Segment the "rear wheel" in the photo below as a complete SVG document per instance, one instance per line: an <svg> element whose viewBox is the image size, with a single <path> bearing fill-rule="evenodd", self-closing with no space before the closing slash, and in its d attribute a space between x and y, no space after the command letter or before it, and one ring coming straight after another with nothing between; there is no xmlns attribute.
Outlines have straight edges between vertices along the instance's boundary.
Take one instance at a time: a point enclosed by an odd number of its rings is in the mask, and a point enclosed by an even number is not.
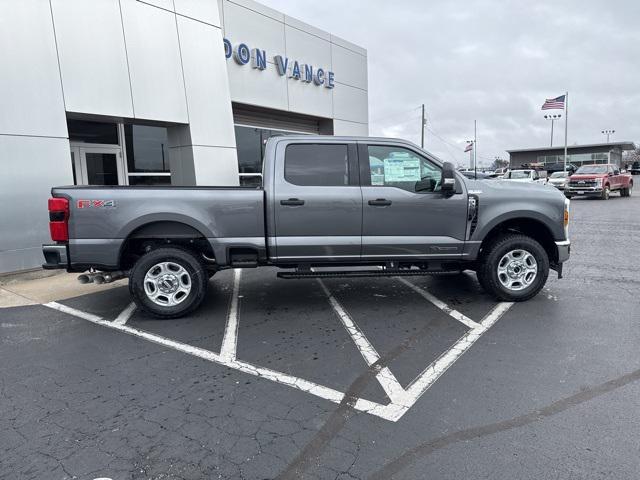
<svg viewBox="0 0 640 480"><path fill-rule="evenodd" d="M185 315L196 309L204 300L209 277L203 265L196 256L189 251L178 247L164 247L148 252L139 259L131 270L129 286L130 292L136 304L144 310L160 318L177 318Z"/></svg>
<svg viewBox="0 0 640 480"><path fill-rule="evenodd" d="M547 253L541 245L532 238L519 234L506 234L493 240L483 253L477 274L479 282L484 289L499 300L515 302L528 300L536 295L545 285L549 272L549 261Z"/></svg>

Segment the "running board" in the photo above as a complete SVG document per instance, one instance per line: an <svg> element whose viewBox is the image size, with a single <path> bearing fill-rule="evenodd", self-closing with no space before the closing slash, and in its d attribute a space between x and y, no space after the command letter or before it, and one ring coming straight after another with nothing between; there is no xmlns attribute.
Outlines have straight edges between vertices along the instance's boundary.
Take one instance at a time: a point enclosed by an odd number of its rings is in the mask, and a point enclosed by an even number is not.
<svg viewBox="0 0 640 480"><path fill-rule="evenodd" d="M359 271L308 271L286 272L278 272L276 277L287 279L316 278L347 278L370 277L386 277L409 276L443 275L460 274L461 270L363 270Z"/></svg>

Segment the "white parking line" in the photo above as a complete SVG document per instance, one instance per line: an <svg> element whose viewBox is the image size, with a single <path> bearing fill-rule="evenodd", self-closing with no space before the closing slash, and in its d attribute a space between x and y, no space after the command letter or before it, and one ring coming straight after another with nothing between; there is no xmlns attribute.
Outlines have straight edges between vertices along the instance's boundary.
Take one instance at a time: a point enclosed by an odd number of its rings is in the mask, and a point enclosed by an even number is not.
<svg viewBox="0 0 640 480"><path fill-rule="evenodd" d="M424 370L406 389L402 388L393 374L388 368L384 368L375 376L387 393L391 401L386 405L360 398L355 401L353 408L379 417L386 420L396 422L405 414L445 371L449 368L492 326L512 307L513 303L500 303L478 324L457 341L452 347ZM173 340L120 323L108 321L101 317L54 302L42 305L102 326L112 329L212 362L258 377L289 386L335 403L340 403L344 398L345 394L334 389L294 376L244 362L235 359L235 348L228 350L233 352L234 359L210 351ZM332 306L337 306L336 312L347 329L358 341L358 347L367 362L379 360L379 355L347 313L324 286L325 292L333 299ZM231 336L237 344L237 295L236 293L235 312L235 327L228 322L227 330L236 333ZM239 290L239 274L234 280L234 292Z"/></svg>
<svg viewBox="0 0 640 480"><path fill-rule="evenodd" d="M450 307L444 302L438 299L429 292L422 288L417 286L405 279L397 276L396 279L410 288L434 305L441 310L470 328L476 328L480 326L478 323L456 310Z"/></svg>
<svg viewBox="0 0 640 480"><path fill-rule="evenodd" d="M223 359L227 361L231 361L236 359L238 328L238 313L239 291L241 275L241 269L234 269L234 273L233 290L222 344L220 354Z"/></svg>
<svg viewBox="0 0 640 480"><path fill-rule="evenodd" d="M444 372L449 368L492 326L510 309L513 303L504 302L499 304L490 312L485 317L476 328L473 328L464 335L447 351L425 369L406 389L407 394L413 405Z"/></svg>
<svg viewBox="0 0 640 480"><path fill-rule="evenodd" d="M132 302L115 318L114 323L122 325L126 324L136 309L136 303Z"/></svg>
<svg viewBox="0 0 640 480"><path fill-rule="evenodd" d="M368 366L371 366L380 359L379 354L355 322L331 293L322 280L318 279L320 285L341 322L356 345ZM393 373L386 367L384 367L377 373L376 378L391 401L393 402L401 397L404 393L404 391Z"/></svg>

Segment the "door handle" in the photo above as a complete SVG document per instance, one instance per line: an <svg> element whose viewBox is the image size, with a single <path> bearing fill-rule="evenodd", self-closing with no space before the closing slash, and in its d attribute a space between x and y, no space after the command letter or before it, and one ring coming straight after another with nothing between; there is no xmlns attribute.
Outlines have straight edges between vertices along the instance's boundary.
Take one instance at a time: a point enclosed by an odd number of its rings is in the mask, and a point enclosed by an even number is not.
<svg viewBox="0 0 640 480"><path fill-rule="evenodd" d="M290 198L287 200L282 200L281 199L280 204L284 206L299 206L304 205L305 201L295 198Z"/></svg>
<svg viewBox="0 0 640 480"><path fill-rule="evenodd" d="M368 203L369 205L376 206L390 206L392 203L392 201L384 199L377 199L375 200L369 200Z"/></svg>

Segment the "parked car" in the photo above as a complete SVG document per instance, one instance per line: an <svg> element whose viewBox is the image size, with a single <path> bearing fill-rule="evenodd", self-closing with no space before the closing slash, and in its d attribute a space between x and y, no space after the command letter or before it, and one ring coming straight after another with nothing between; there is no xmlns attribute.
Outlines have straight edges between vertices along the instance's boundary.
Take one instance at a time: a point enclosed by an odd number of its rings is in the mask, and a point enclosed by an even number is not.
<svg viewBox="0 0 640 480"><path fill-rule="evenodd" d="M530 169L518 169L516 170L510 170L506 172L502 178L504 180L525 183L539 183L543 184L546 183L546 172Z"/></svg>
<svg viewBox="0 0 640 480"><path fill-rule="evenodd" d="M629 172L633 175L640 175L640 161L634 161L629 170Z"/></svg>
<svg viewBox="0 0 640 480"><path fill-rule="evenodd" d="M563 263L569 258L568 215L569 202L557 190L537 185L513 185L468 179L410 142L360 137L282 136L268 139L264 159L263 188L221 187L55 187L49 202L50 230L54 244L43 246L46 269L61 268L71 272L86 272L78 278L85 282L108 282L128 276L130 293L139 307L161 318L181 317L197 308L203 300L210 276L223 269L275 266L286 270L278 273L281 278L388 276L410 276L475 271L482 287L503 301L524 301L536 295L545 284L551 267L561 277ZM345 271L337 267L369 267Z"/></svg>
<svg viewBox="0 0 640 480"><path fill-rule="evenodd" d="M571 198L575 195L582 196L597 197L608 201L611 191L618 191L622 197L627 197L631 195L633 188L633 179L630 173L621 173L618 167L613 164L594 164L580 166L575 174L571 175L565 189L565 194L567 198Z"/></svg>
<svg viewBox="0 0 640 480"><path fill-rule="evenodd" d="M508 170L508 168L497 168L496 170L495 168L494 174L498 177L502 177Z"/></svg>
<svg viewBox="0 0 640 480"><path fill-rule="evenodd" d="M548 184L552 185L560 190L564 190L570 176L568 172L564 172L560 171L561 172L553 172L548 178Z"/></svg>
<svg viewBox="0 0 640 480"><path fill-rule="evenodd" d="M556 162L558 163L549 164L545 166L545 170L550 174L554 172L560 171L568 171L570 175L574 173L579 168L575 165L570 163L565 164L561 162Z"/></svg>

